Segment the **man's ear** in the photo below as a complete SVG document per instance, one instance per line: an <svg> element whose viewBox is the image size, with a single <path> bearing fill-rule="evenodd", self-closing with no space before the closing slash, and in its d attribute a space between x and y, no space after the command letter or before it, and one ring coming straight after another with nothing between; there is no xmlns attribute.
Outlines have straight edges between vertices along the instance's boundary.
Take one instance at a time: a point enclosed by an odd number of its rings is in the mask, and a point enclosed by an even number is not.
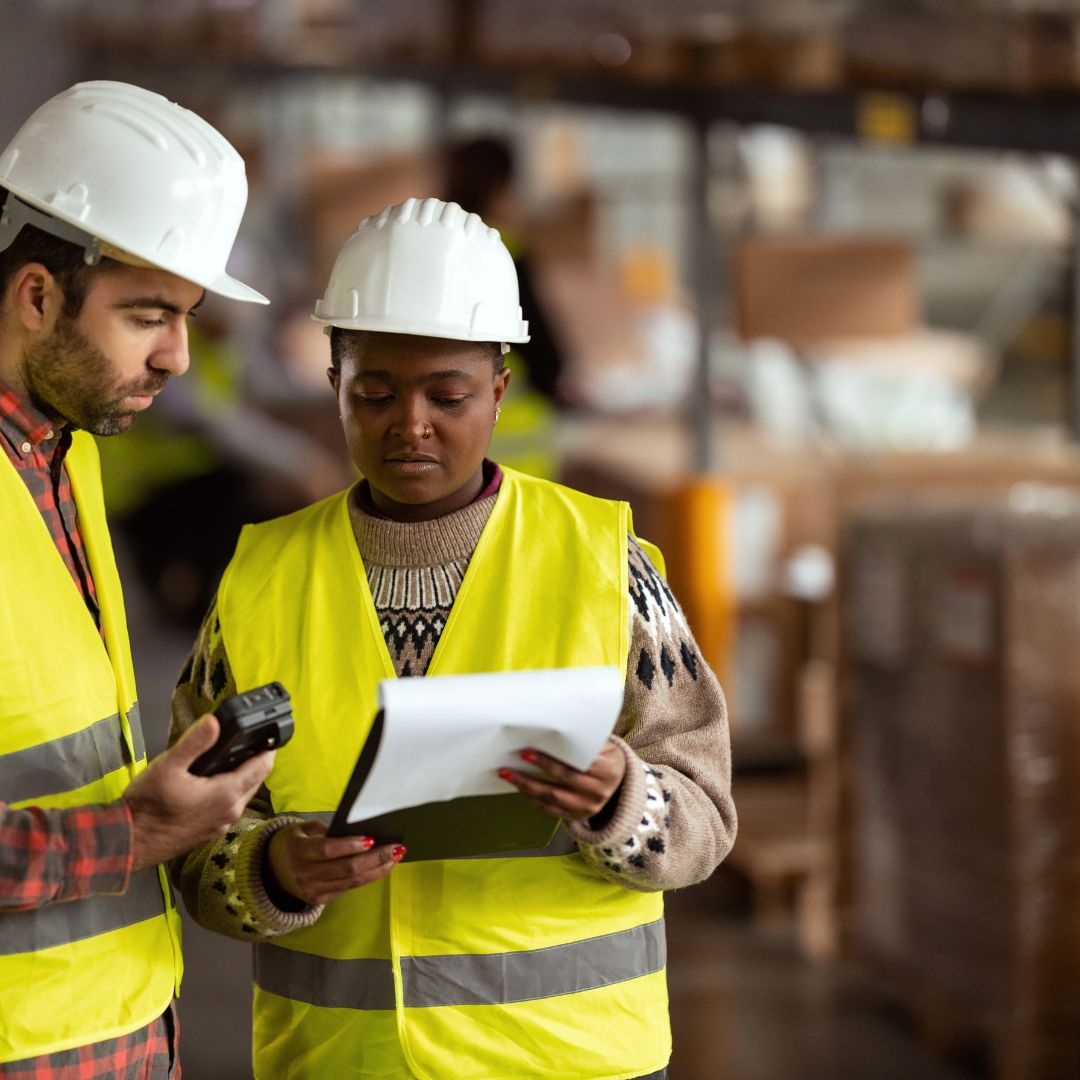
<svg viewBox="0 0 1080 1080"><path fill-rule="evenodd" d="M51 331L63 306L63 290L54 276L42 263L32 263L22 265L11 278L7 293L9 308L14 313L19 324L28 331L38 333Z"/></svg>
<svg viewBox="0 0 1080 1080"><path fill-rule="evenodd" d="M335 396L338 395L340 383L340 373L333 367L329 367L326 372L329 382L333 389Z"/></svg>

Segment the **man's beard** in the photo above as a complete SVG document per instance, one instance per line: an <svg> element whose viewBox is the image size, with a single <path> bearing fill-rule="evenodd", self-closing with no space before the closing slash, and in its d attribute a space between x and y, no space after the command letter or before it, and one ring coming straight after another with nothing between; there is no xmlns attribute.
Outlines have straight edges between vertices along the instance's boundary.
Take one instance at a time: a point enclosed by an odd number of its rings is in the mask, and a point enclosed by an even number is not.
<svg viewBox="0 0 1080 1080"><path fill-rule="evenodd" d="M169 376L164 372L148 372L138 380L118 386L113 380L113 369L109 358L78 329L75 320L61 315L51 336L38 344L27 347L24 353L24 373L26 386L35 405L52 418L59 419L96 435L115 435L128 430L134 423L136 411L122 406L126 397L153 394L161 390Z"/></svg>

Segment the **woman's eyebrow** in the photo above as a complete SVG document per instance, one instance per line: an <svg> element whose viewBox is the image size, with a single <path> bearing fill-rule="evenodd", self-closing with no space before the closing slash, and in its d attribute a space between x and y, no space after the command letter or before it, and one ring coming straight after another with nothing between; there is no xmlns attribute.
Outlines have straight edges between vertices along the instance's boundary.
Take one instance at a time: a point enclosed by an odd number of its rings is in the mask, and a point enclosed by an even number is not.
<svg viewBox="0 0 1080 1080"><path fill-rule="evenodd" d="M429 382L449 378L461 378L470 379L474 377L470 372L458 369L447 369L431 373L425 380Z"/></svg>
<svg viewBox="0 0 1080 1080"><path fill-rule="evenodd" d="M475 377L471 372L458 369L447 369L430 373L422 378L422 382L432 382L449 378L460 378L471 379ZM379 369L364 369L357 372L357 378L372 378L381 379L388 382L399 382L399 377L388 371Z"/></svg>

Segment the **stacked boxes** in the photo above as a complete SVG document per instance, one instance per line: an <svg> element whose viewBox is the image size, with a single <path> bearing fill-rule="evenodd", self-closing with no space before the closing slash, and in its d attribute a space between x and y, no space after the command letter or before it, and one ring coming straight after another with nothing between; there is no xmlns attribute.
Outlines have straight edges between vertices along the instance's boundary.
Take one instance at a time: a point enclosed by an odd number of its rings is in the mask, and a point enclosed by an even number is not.
<svg viewBox="0 0 1080 1080"><path fill-rule="evenodd" d="M1021 486L1001 497L911 497L889 500L856 516L847 533L845 608L852 674L853 860L856 947L919 1012L934 1011L934 1022L988 1039L1002 1075L1037 1080L1080 1075L1080 805L1076 787L1080 758L1080 500L1070 490Z"/></svg>

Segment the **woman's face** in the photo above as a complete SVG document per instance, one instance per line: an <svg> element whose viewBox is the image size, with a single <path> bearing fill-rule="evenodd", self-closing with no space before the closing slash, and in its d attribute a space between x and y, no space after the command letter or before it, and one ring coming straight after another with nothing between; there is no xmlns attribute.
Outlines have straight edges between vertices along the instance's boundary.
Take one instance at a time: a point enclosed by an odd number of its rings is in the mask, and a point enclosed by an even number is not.
<svg viewBox="0 0 1080 1080"><path fill-rule="evenodd" d="M372 499L380 510L398 520L430 520L467 505L482 489L482 464L489 444L497 410L510 376L506 368L496 372L490 344L400 334L345 332L340 371L331 370L330 378L338 399L346 439L353 462L370 484Z"/></svg>

